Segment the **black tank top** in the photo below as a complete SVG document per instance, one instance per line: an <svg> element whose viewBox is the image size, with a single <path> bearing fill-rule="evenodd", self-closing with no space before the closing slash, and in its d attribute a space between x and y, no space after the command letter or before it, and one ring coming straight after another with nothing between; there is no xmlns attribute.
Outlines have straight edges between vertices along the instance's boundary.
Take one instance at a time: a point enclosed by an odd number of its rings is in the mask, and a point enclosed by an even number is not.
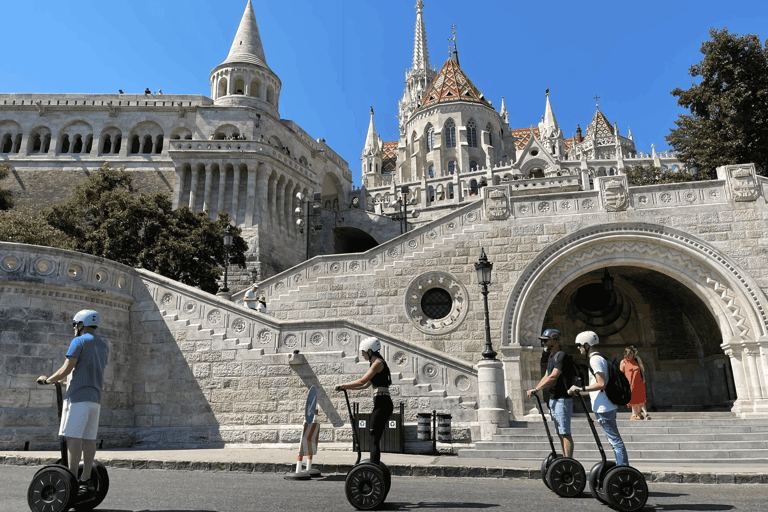
<svg viewBox="0 0 768 512"><path fill-rule="evenodd" d="M392 382L391 377L390 371L387 364L382 357L375 357L370 360L370 366L372 366L376 359L381 360L384 366L384 369L377 373L372 377L370 381L372 386L377 387L386 387L390 386Z"/></svg>

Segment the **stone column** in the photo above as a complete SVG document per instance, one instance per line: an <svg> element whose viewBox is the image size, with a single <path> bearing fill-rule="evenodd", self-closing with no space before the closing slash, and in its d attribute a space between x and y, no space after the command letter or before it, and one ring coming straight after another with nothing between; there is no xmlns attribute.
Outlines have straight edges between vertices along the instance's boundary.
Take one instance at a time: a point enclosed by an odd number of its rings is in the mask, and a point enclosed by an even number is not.
<svg viewBox="0 0 768 512"><path fill-rule="evenodd" d="M238 161L233 168L233 180L231 208L230 214L232 219L233 224L238 225L238 223L244 224L243 223L247 222L247 217L239 220L239 202L241 174L240 165Z"/></svg>
<svg viewBox="0 0 768 512"><path fill-rule="evenodd" d="M276 198L275 207L272 213L273 218L276 224L275 224L277 228L282 229L284 224L284 220L282 215L278 213L284 210L285 192L285 185L279 186L279 181L276 187Z"/></svg>
<svg viewBox="0 0 768 512"><path fill-rule="evenodd" d="M756 359L759 353L753 348L745 348L743 352L743 357L746 357L748 367L750 376L750 397L754 400L759 399L763 397L759 376L759 372Z"/></svg>
<svg viewBox="0 0 768 512"><path fill-rule="evenodd" d="M249 227L254 225L254 214L256 203L255 195L256 191L256 176L257 170L255 166L248 168L247 174L246 199L246 204L245 225Z"/></svg>
<svg viewBox="0 0 768 512"><path fill-rule="evenodd" d="M227 174L226 165L220 162L219 167L219 186L218 190L217 213L225 211L226 188ZM234 216L230 214L230 218Z"/></svg>
<svg viewBox="0 0 768 512"><path fill-rule="evenodd" d="M212 173L212 167L210 163L206 165L205 172L204 198L203 206L203 210L209 212L209 217L211 214L210 210L211 208L211 202L210 204Z"/></svg>
<svg viewBox="0 0 768 512"><path fill-rule="evenodd" d="M733 374L734 384L736 388L736 399L732 411L737 414L751 410L751 407L746 405L750 401L750 396L746 379L745 367L742 361L743 355L741 351L729 346L725 348L725 353L730 358Z"/></svg>
<svg viewBox="0 0 768 512"><path fill-rule="evenodd" d="M174 188L173 199L173 208L174 210L178 208L180 203L181 196L183 192L184 179L184 175L185 171L183 166L181 167L176 167L175 172Z"/></svg>
<svg viewBox="0 0 768 512"><path fill-rule="evenodd" d="M268 202L267 215L269 223L272 228L276 228L275 212L276 196L277 175L274 180L269 180L268 189Z"/></svg>
<svg viewBox="0 0 768 512"><path fill-rule="evenodd" d="M509 428L509 414L506 407L504 392L503 362L495 359L483 359L477 364L478 374L478 421L480 425L480 436L482 441L490 441L500 428Z"/></svg>
<svg viewBox="0 0 768 512"><path fill-rule="evenodd" d="M261 164L258 171L256 194L256 202L255 206L256 218L255 222L260 225L265 221L265 209L268 203L268 179L270 172L270 168L265 164Z"/></svg>
<svg viewBox="0 0 768 512"><path fill-rule="evenodd" d="M194 212L196 207L197 197L197 192L199 177L199 169L195 166L193 166L191 172L191 183L189 203L189 208Z"/></svg>

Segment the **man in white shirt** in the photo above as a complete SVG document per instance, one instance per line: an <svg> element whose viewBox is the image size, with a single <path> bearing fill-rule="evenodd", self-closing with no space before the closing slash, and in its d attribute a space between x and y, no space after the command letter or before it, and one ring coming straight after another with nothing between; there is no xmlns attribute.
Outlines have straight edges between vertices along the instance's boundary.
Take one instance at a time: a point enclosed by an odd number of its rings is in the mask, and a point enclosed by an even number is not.
<svg viewBox="0 0 768 512"><path fill-rule="evenodd" d="M617 426L616 417L617 407L608 398L604 390L609 380L609 368L608 361L593 348L600 343L596 333L588 330L577 335L575 342L581 353L587 357L590 369L589 385L579 387L574 385L568 391L570 395L578 391L583 392L589 392L593 410L613 449L617 466L628 465L627 452Z"/></svg>
<svg viewBox="0 0 768 512"><path fill-rule="evenodd" d="M252 309L257 309L257 302L258 302L257 298L256 293L258 289L258 285L254 282L246 293L244 297L244 302L246 306Z"/></svg>

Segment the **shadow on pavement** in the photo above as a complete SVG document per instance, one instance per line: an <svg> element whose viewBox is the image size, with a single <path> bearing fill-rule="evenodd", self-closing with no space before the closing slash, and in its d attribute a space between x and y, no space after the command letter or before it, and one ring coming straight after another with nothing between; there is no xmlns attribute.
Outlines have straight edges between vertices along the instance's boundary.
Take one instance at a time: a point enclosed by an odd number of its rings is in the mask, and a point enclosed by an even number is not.
<svg viewBox="0 0 768 512"><path fill-rule="evenodd" d="M681 504L677 505L657 505L650 510L662 510L673 511L677 510L684 511L719 511L732 510L736 507L728 505L704 504Z"/></svg>
<svg viewBox="0 0 768 512"><path fill-rule="evenodd" d="M424 509L459 509L463 510L487 508L500 507L499 504L476 503L458 502L429 502L409 503L385 502L378 510L401 510Z"/></svg>

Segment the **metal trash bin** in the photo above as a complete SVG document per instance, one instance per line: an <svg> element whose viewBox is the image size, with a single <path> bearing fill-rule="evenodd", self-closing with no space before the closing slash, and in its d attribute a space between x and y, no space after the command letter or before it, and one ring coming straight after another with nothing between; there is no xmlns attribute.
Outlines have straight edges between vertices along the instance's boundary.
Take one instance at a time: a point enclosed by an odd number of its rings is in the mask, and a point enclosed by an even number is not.
<svg viewBox="0 0 768 512"><path fill-rule="evenodd" d="M431 440L431 421L432 413L417 413L417 439L420 441L427 441Z"/></svg>
<svg viewBox="0 0 768 512"><path fill-rule="evenodd" d="M451 442L451 420L452 416L449 414L437 414L437 440L443 442Z"/></svg>

